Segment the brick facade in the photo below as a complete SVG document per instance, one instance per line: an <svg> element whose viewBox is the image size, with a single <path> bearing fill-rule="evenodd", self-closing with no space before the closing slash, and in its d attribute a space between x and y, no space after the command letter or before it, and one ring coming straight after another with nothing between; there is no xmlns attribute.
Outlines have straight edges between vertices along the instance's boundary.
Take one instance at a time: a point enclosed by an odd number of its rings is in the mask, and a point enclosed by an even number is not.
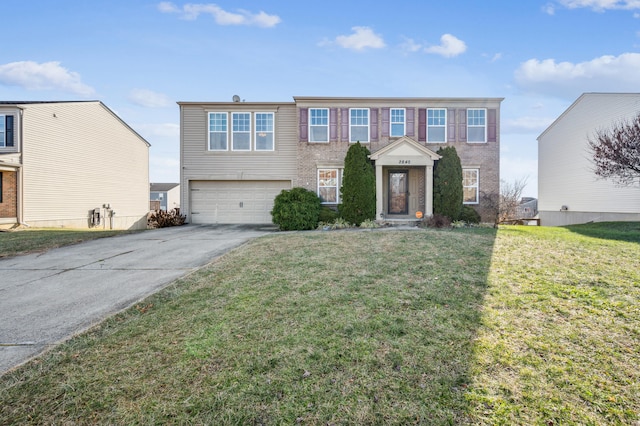
<svg viewBox="0 0 640 426"><path fill-rule="evenodd" d="M0 218L13 218L17 217L17 173L8 171L0 171L0 177L2 180L2 196L0 204Z"/></svg>
<svg viewBox="0 0 640 426"><path fill-rule="evenodd" d="M368 103L360 99L350 104L337 107L329 103L323 104L304 105L304 108L328 108L336 110L336 138L326 143L309 142L302 139L298 128L298 174L293 186L300 186L315 192L317 191L317 168L342 168L350 143L341 130L349 124L343 122L347 115L342 112L351 108L369 108L376 113L370 113L371 122L370 126L375 128L377 134L370 136L370 142L365 144L372 154L400 138L384 135L383 126L380 101ZM451 146L455 147L464 169L479 169L479 204L468 204L480 213L483 221L492 222L496 214L494 201L499 193L500 178L499 169L499 100L492 105L497 114L496 133L495 140L479 143L466 142L466 129L462 130L453 129L446 143L432 143L420 141L418 117L420 108L432 107L427 101L418 107L404 106L415 118L414 129L407 129L410 137L424 147L434 152L442 147ZM458 103L457 109L451 109L457 116L466 109ZM394 107L398 107L398 102L402 105L402 100L393 98ZM297 117L300 124L302 107L298 107ZM448 108L440 103L432 106L438 108ZM479 106L470 103L469 108L476 108ZM419 202L424 206L424 196ZM424 179L420 185L424 189Z"/></svg>

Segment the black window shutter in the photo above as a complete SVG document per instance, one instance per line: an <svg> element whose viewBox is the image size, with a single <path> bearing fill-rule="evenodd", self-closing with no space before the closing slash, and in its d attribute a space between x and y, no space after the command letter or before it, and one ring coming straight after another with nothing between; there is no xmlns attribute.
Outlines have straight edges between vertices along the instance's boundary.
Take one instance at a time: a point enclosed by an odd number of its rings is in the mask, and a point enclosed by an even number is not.
<svg viewBox="0 0 640 426"><path fill-rule="evenodd" d="M337 108L330 108L329 112L330 134L330 142L335 142L338 140L337 121Z"/></svg>
<svg viewBox="0 0 640 426"><path fill-rule="evenodd" d="M299 130L299 135L300 141L304 142L308 141L308 108L300 108L299 111L300 115Z"/></svg>
<svg viewBox="0 0 640 426"><path fill-rule="evenodd" d="M13 147L14 145L14 117L11 115L7 115L5 118L5 128L6 146L9 147Z"/></svg>
<svg viewBox="0 0 640 426"><path fill-rule="evenodd" d="M370 111L370 141L374 142L378 141L378 109L376 108L371 108Z"/></svg>
<svg viewBox="0 0 640 426"><path fill-rule="evenodd" d="M426 109L424 108L419 108L418 113L418 141L422 142L426 141L426 132L427 118Z"/></svg>
<svg viewBox="0 0 640 426"><path fill-rule="evenodd" d="M447 110L447 138L448 142L456 142L456 110L452 108Z"/></svg>
<svg viewBox="0 0 640 426"><path fill-rule="evenodd" d="M497 109L487 109L487 138L488 142L497 142Z"/></svg>
<svg viewBox="0 0 640 426"><path fill-rule="evenodd" d="M412 108L407 108L405 109L406 113L406 128L405 130L406 136L414 137L415 133L415 121L414 117L415 113L415 109L411 107Z"/></svg>
<svg viewBox="0 0 640 426"><path fill-rule="evenodd" d="M382 124L381 132L381 136L384 137L388 137L390 132L389 131L390 112L390 108L386 107L382 108L381 109L381 126Z"/></svg>

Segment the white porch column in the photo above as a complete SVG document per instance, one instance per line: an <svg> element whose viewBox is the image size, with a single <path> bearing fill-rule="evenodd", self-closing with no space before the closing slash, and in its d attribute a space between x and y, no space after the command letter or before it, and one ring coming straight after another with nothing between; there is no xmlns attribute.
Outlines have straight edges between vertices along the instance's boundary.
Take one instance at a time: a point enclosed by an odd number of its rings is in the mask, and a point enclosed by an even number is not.
<svg viewBox="0 0 640 426"><path fill-rule="evenodd" d="M433 165L427 165L425 168L425 216L431 216L433 213Z"/></svg>
<svg viewBox="0 0 640 426"><path fill-rule="evenodd" d="M384 219L384 217L380 215L384 213L383 206L383 166L376 164L376 215L375 220L379 221Z"/></svg>

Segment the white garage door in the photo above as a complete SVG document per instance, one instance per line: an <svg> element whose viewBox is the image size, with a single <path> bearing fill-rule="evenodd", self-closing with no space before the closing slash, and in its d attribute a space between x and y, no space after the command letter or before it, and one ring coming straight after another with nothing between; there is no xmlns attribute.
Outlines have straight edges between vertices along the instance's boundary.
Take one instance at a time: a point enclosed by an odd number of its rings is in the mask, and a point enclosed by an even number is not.
<svg viewBox="0 0 640 426"><path fill-rule="evenodd" d="M227 224L257 224L272 223L271 212L275 197L284 189L291 189L290 181L190 181L191 211L191 222L197 224L212 224L216 223Z"/></svg>

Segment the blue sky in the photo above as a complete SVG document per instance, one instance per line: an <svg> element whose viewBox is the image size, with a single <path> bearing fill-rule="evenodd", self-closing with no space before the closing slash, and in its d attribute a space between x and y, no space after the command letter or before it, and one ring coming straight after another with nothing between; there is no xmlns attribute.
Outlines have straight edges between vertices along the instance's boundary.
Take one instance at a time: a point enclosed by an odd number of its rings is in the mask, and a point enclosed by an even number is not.
<svg viewBox="0 0 640 426"><path fill-rule="evenodd" d="M179 112L176 101L230 101L235 93L247 101L292 101L293 96L436 97L504 97L501 114L501 175L504 180L528 179L525 196L537 196L537 136L583 92L640 92L640 0L473 0L372 2L325 0L321 2L244 0L191 3L132 0L23 0L2 2L4 40L0 52L0 101L100 99L150 142L150 181L155 182L179 182Z"/></svg>

